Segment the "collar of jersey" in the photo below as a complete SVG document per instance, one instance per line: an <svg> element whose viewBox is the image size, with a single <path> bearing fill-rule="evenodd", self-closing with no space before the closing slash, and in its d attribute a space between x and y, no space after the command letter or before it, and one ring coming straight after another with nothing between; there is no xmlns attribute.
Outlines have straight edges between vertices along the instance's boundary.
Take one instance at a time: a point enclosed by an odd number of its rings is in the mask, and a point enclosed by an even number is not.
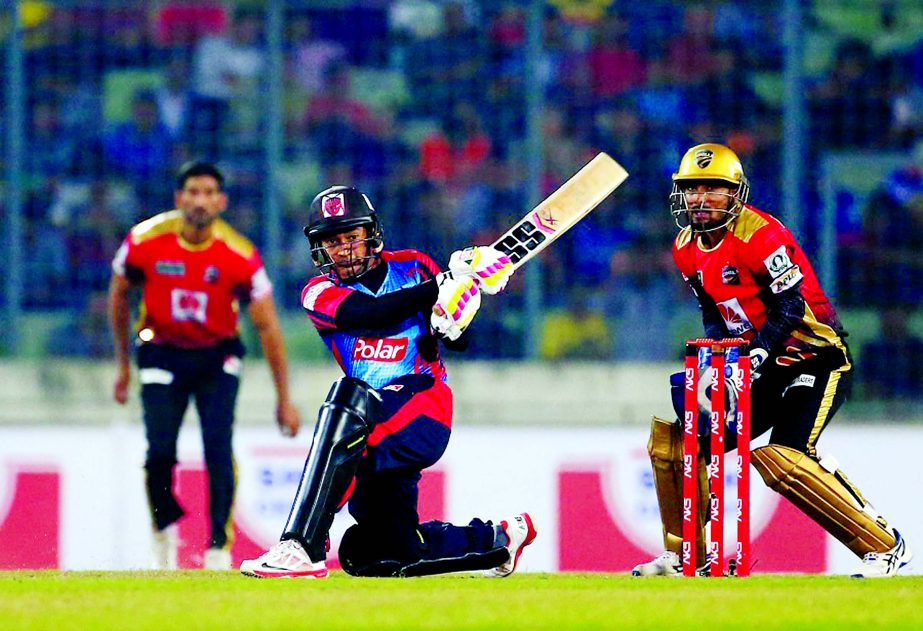
<svg viewBox="0 0 923 631"><path fill-rule="evenodd" d="M201 251L206 249L212 245L215 241L216 237L214 233L207 239L201 243L194 244L189 242L183 238L181 231L177 233L177 240L180 247L189 251Z"/></svg>

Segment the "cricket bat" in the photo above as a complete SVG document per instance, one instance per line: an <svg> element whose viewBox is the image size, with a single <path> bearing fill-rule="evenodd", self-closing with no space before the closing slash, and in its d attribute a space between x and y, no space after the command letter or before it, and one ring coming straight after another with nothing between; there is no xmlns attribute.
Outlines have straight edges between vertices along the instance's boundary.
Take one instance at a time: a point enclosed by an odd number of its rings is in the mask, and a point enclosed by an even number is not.
<svg viewBox="0 0 923 631"><path fill-rule="evenodd" d="M573 176L499 238L492 246L506 254L512 259L514 271L542 251L594 209L628 177L627 171L606 153L601 152Z"/></svg>

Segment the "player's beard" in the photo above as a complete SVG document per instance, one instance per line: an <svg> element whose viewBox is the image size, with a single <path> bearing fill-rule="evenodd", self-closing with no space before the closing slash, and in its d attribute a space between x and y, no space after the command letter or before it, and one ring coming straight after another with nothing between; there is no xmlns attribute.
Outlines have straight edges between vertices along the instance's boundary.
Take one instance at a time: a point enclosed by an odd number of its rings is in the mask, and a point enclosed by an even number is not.
<svg viewBox="0 0 923 631"><path fill-rule="evenodd" d="M198 230L205 229L213 223L217 217L217 215L210 214L208 211L201 207L195 207L184 211L183 212L184 220Z"/></svg>

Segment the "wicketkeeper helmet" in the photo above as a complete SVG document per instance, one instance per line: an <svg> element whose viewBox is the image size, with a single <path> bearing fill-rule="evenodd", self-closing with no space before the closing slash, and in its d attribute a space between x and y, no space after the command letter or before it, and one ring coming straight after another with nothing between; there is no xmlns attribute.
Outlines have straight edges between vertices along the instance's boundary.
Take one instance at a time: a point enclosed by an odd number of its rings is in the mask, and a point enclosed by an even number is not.
<svg viewBox="0 0 923 631"><path fill-rule="evenodd" d="M730 200L726 211L728 218L719 225L709 226L706 230L712 230L726 226L732 220L737 217L748 200L750 188L738 156L729 147L715 143L705 143L690 148L684 155L680 163L678 171L672 175L673 185L670 196L671 212L678 226L682 228L689 224L688 207L684 193L684 189L700 183L709 183L727 186L733 190L728 196Z"/></svg>

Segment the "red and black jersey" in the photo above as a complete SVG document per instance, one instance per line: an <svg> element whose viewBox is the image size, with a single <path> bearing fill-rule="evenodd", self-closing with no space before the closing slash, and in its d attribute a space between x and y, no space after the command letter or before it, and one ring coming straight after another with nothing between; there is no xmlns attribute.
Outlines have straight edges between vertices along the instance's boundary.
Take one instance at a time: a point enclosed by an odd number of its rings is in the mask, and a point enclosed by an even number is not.
<svg viewBox="0 0 923 631"><path fill-rule="evenodd" d="M766 322L774 303L774 296L791 289L799 291L804 300L804 315L777 349L770 349L780 363L792 363L820 348L831 347L841 350L846 361L847 353L843 338L844 334L833 306L823 291L807 257L789 230L776 218L752 206L745 206L721 242L712 249L707 249L688 227L682 230L673 243L673 257L684 278L713 301L729 334L751 340Z"/></svg>
<svg viewBox="0 0 923 631"><path fill-rule="evenodd" d="M272 288L258 251L254 245L220 218L213 224L213 238L201 244L192 244L183 240L181 233L183 221L180 211L172 210L155 216L134 226L117 252L112 264L114 273L143 285L142 307L137 327L139 331L146 329L150 332L143 339L185 348L200 348L212 346L225 339L237 336L240 302L262 298L271 292Z"/></svg>

